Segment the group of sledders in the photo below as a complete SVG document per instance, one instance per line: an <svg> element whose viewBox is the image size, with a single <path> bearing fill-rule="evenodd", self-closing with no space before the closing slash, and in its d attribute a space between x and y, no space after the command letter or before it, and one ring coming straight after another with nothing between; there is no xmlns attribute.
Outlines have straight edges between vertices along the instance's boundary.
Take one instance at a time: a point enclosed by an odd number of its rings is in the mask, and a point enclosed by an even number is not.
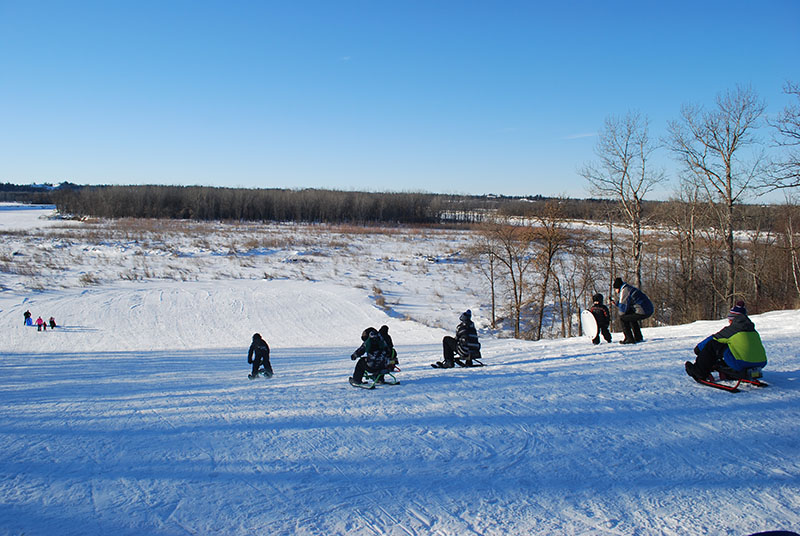
<svg viewBox="0 0 800 536"><path fill-rule="evenodd" d="M696 359L685 363L685 372L699 383L735 392L740 382L744 382L759 386L767 386L758 380L761 376L761 370L767 363L766 353L760 337L748 315L745 303L741 300L736 303L727 316L728 326L700 342L694 349ZM626 283L619 277L614 280L612 287L617 296L610 301L620 309L624 338L620 344L635 344L643 341L639 323L653 314L653 305L644 292ZM590 310L597 324L597 332L592 342L599 345L601 335L608 343L613 339L609 330L610 320L609 310L603 303L603 294L595 294ZM719 383L725 380L737 381L735 386ZM717 372L717 378L714 377L713 372Z"/></svg>
<svg viewBox="0 0 800 536"><path fill-rule="evenodd" d="M697 359L685 363L686 373L698 382L730 391L736 391L739 383L744 382L760 386L767 386L758 380L761 376L761 370L767 363L766 353L760 337L748 315L744 301L738 301L728 314L728 326L700 342L694 349ZM350 356L357 363L348 383L356 387L373 388L377 384L398 384L393 372L399 371L397 354L388 328L385 324L379 329L369 327L361 333L362 344ZM624 337L620 344L636 344L643 341L640 322L653 314L653 304L644 292L617 277L612 284L615 296L609 301L619 309ZM443 338L443 359L430 365L435 368L471 367L482 366L480 344L471 311L467 310L460 315L455 337L447 336ZM252 372L247 376L253 379L261 375L270 377L274 374L269 359L270 349L259 333L255 333L248 354L248 363L252 364ZM591 342L599 344L601 335L608 343L613 339L610 332L610 314L601 294L595 294L590 311L597 324L597 332ZM735 386L718 383L723 380L737 381ZM719 374L716 380L712 372Z"/></svg>

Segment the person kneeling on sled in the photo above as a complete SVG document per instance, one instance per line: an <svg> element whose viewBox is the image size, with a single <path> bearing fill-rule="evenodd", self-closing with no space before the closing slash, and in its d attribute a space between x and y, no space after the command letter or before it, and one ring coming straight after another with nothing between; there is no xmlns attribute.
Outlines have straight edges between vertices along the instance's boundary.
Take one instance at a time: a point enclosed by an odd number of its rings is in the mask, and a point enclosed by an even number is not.
<svg viewBox="0 0 800 536"><path fill-rule="evenodd" d="M748 315L744 302L740 300L730 311L727 317L729 325L700 342L694 349L696 356L695 362L687 361L685 367L687 374L698 381L707 380L711 372L722 363L735 371L745 371L752 368L761 368L767 364L766 353L760 337Z"/></svg>
<svg viewBox="0 0 800 536"><path fill-rule="evenodd" d="M598 333L592 341L593 344L599 344L601 334L606 342L612 342L612 337L609 330L610 320L610 313L608 308L603 303L604 298L602 294L598 293L593 295L593 305L589 310L592 314L598 326Z"/></svg>
<svg viewBox="0 0 800 536"><path fill-rule="evenodd" d="M264 340L259 333L255 333L252 338L252 342L248 352L248 363L252 364L252 371L248 378L253 379L257 377L260 371L260 368L263 364L263 372L268 378L274 374L270 362L270 350L268 344Z"/></svg>
<svg viewBox="0 0 800 536"><path fill-rule="evenodd" d="M351 360L358 360L355 366L353 376L348 379L351 384L362 384L365 371L375 373L387 370L389 367L389 350L385 340L381 336L379 332L370 326L362 332L362 344L351 356Z"/></svg>
<svg viewBox="0 0 800 536"><path fill-rule="evenodd" d="M456 337L445 336L443 339L443 361L437 362L434 366L441 368L453 368L455 363L462 367L466 366L469 367L474 366L473 360L481 358L480 349L480 344L475 326L471 319L471 311L468 310L461 314L459 318L460 322L456 331ZM456 353L466 361L455 359Z"/></svg>
<svg viewBox="0 0 800 536"><path fill-rule="evenodd" d="M612 299L611 302L617 306L622 314L620 318L623 328L624 338L621 344L634 344L643 341L640 326L640 321L649 317L653 314L654 310L653 304L644 292L626 283L618 276L614 281L612 287L619 295L617 300Z"/></svg>

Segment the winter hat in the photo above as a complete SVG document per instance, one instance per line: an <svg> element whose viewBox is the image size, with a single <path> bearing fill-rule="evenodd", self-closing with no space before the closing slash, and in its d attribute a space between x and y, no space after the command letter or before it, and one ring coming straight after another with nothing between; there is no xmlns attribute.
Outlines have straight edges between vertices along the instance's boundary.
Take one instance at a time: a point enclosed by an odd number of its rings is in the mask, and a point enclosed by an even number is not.
<svg viewBox="0 0 800 536"><path fill-rule="evenodd" d="M255 333L252 337L253 341L261 339L261 335L259 333Z"/></svg>
<svg viewBox="0 0 800 536"><path fill-rule="evenodd" d="M467 309L464 313L461 314L459 318L461 322L471 321L471 310Z"/></svg>
<svg viewBox="0 0 800 536"><path fill-rule="evenodd" d="M741 300L738 300L735 305L730 311L727 316L728 319L732 319L740 315L747 315L747 311L745 306L745 302Z"/></svg>
<svg viewBox="0 0 800 536"><path fill-rule="evenodd" d="M601 293L597 293L592 296L593 303L594 302L596 302L602 305L604 297L603 296Z"/></svg>
<svg viewBox="0 0 800 536"><path fill-rule="evenodd" d="M616 277L613 283L612 287L615 289L620 289L623 285L623 281L620 277Z"/></svg>

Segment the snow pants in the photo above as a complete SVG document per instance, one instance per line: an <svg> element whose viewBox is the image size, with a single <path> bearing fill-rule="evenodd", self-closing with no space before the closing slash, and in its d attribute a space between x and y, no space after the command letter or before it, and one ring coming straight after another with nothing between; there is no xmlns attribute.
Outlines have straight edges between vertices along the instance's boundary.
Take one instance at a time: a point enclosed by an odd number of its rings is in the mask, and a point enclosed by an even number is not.
<svg viewBox="0 0 800 536"><path fill-rule="evenodd" d="M696 355L695 366L698 373L703 377L707 377L711 372L719 361L724 361L724 353L728 348L727 344L717 341L713 337L709 337L696 346L694 350Z"/></svg>
<svg viewBox="0 0 800 536"><path fill-rule="evenodd" d="M642 342L643 338L640 327L640 321L647 318L652 315L636 313L626 313L619 317L623 327L624 341Z"/></svg>
<svg viewBox="0 0 800 536"><path fill-rule="evenodd" d="M367 361L368 357L366 354L357 360L354 371L353 376L353 380L357 383L362 382L365 372L368 371L373 373L376 372L380 372L386 369L388 365L384 362L379 364L380 366L374 367L376 366L371 367Z"/></svg>
<svg viewBox="0 0 800 536"><path fill-rule="evenodd" d="M251 375L256 376L261 366L263 365L265 371L269 374L273 374L272 368L270 363L269 356L261 357L257 354L253 356L252 371Z"/></svg>
<svg viewBox="0 0 800 536"><path fill-rule="evenodd" d="M443 337L443 364L448 368L454 367L454 358L457 352L457 341L454 337L448 336Z"/></svg>

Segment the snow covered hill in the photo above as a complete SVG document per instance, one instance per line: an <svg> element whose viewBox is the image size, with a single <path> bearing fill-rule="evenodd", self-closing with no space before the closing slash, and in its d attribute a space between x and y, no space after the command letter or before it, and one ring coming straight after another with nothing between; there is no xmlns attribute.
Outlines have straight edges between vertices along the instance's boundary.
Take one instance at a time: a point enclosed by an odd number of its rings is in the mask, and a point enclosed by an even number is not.
<svg viewBox="0 0 800 536"><path fill-rule="evenodd" d="M782 311L753 316L771 359L764 375L771 387L730 394L697 385L682 372L694 343L723 326L724 320L646 329L642 345L590 344L584 337L533 342L482 337L486 368L437 370L428 365L441 357L441 337L449 331L376 307L372 291L317 274L305 279L122 282L25 293L14 287L0 294L0 535L101 534L131 535L270 534L514 535L531 534L620 535L743 535L766 529L800 529L800 371L796 350L800 311ZM401 359L400 385L365 391L347 385L354 364L349 358L364 326L388 324ZM247 380L246 345L256 330L272 345L273 379ZM21 325L24 310L62 321L64 326L45 332ZM392 271L397 286L414 286L414 278Z"/></svg>

